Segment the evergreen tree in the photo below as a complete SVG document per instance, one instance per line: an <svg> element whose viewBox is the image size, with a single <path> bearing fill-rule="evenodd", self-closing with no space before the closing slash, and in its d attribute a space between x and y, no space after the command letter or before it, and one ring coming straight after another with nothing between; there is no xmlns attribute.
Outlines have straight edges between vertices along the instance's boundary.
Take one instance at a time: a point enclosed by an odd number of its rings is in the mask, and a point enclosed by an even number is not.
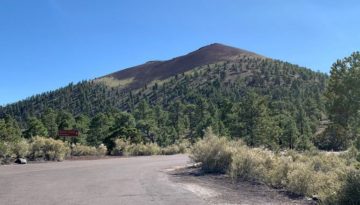
<svg viewBox="0 0 360 205"><path fill-rule="evenodd" d="M21 131L17 122L11 116L7 115L4 119L0 119L0 141L7 142L13 142L19 140L21 137Z"/></svg>
<svg viewBox="0 0 360 205"><path fill-rule="evenodd" d="M48 132L46 128L40 120L35 117L30 117L28 121L28 128L25 132L25 137L29 138L37 136L47 137L48 136Z"/></svg>
<svg viewBox="0 0 360 205"><path fill-rule="evenodd" d="M64 130L73 129L75 125L75 120L73 116L70 112L66 111L60 111L57 116L57 121L56 121L58 125L58 129L60 130Z"/></svg>
<svg viewBox="0 0 360 205"><path fill-rule="evenodd" d="M280 137L280 143L279 143L281 147L286 148L294 149L295 148L295 144L297 141L300 134L297 128L296 121L290 116L286 115L282 115L277 117L279 118L280 125L283 131Z"/></svg>
<svg viewBox="0 0 360 205"><path fill-rule="evenodd" d="M87 140L87 136L89 131L90 121L89 117L85 115L79 115L79 116L75 118L75 124L74 128L79 131L79 136L74 138L74 142L77 143L86 144Z"/></svg>
<svg viewBox="0 0 360 205"><path fill-rule="evenodd" d="M119 112L115 114L114 115L114 122L112 126L111 126L109 130L109 134L105 140L104 141L107 146L111 149L114 145L114 141L119 138L122 138L131 142L132 143L138 143L142 141L140 132L136 129L136 125L135 120L132 114L124 112Z"/></svg>
<svg viewBox="0 0 360 205"><path fill-rule="evenodd" d="M99 113L91 120L89 128L90 128L88 134L87 140L88 144L94 146L98 146L103 143L105 139L109 136L110 132L110 128L112 125L111 119L106 115L103 113Z"/></svg>
<svg viewBox="0 0 360 205"><path fill-rule="evenodd" d="M41 119L43 124L47 130L49 137L56 138L58 133L58 126L56 121L57 117L57 115L55 111L52 109L50 108L46 110L42 116L42 118Z"/></svg>
<svg viewBox="0 0 360 205"><path fill-rule="evenodd" d="M360 52L354 52L351 56L338 61L334 63L330 71L331 75L326 95L327 101L327 108L330 120L334 123L329 127L325 134L324 138L328 137L331 138L337 137L342 140L334 140L341 143L335 143L333 149L344 149L349 145L351 141L355 139L359 136L360 118L360 77Z"/></svg>

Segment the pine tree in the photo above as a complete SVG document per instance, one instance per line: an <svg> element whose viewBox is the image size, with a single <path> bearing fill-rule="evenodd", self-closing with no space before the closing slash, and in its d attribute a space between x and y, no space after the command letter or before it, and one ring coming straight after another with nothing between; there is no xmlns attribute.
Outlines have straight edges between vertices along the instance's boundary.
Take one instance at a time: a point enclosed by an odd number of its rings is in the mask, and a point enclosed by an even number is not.
<svg viewBox="0 0 360 205"><path fill-rule="evenodd" d="M74 142L77 143L86 144L87 137L89 130L90 120L88 116L84 115L79 115L79 116L75 118L75 124L74 128L79 131L79 136L74 138Z"/></svg>
<svg viewBox="0 0 360 205"><path fill-rule="evenodd" d="M330 120L335 124L327 130L328 135L333 137L334 134L339 135L336 137L342 138L342 144L337 144L341 147L332 147L335 149L342 149L346 148L350 141L355 139L360 134L360 130L358 128L360 125L360 76L360 52L354 52L351 56L338 61L334 63L331 69L331 75L326 95L327 101L327 108ZM341 137L346 136L345 139Z"/></svg>
<svg viewBox="0 0 360 205"><path fill-rule="evenodd" d="M0 141L7 142L13 142L19 140L21 137L21 131L17 122L17 121L10 116L8 115L4 117L6 118L0 119Z"/></svg>
<svg viewBox="0 0 360 205"><path fill-rule="evenodd" d="M110 132L110 128L112 125L112 123L110 117L109 117L103 113L99 113L92 119L90 123L88 135L87 140L88 144L94 146L98 146L103 143L105 139L109 136Z"/></svg>
<svg viewBox="0 0 360 205"><path fill-rule="evenodd" d="M70 112L66 111L60 111L57 116L57 120L56 122L58 125L58 129L61 130L73 129L75 125L75 120L73 116Z"/></svg>
<svg viewBox="0 0 360 205"><path fill-rule="evenodd" d="M35 117L32 117L28 119L28 128L25 132L25 137L29 138L37 136L47 137L48 136L48 132L46 128L40 120Z"/></svg>
<svg viewBox="0 0 360 205"><path fill-rule="evenodd" d="M57 115L55 111L52 109L50 108L46 110L42 116L42 118L41 119L43 124L47 130L49 137L56 138L56 137L58 133L58 126L56 121Z"/></svg>

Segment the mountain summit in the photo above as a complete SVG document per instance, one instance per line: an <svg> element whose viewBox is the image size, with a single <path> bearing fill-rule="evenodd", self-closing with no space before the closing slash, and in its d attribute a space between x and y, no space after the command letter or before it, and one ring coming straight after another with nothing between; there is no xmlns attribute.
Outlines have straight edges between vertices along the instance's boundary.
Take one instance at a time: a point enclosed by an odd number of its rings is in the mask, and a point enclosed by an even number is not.
<svg viewBox="0 0 360 205"><path fill-rule="evenodd" d="M185 55L164 61L150 61L144 64L118 71L97 79L98 82L104 82L109 85L122 85L126 84L126 88L131 89L139 88L152 81L157 80L162 80L174 75L186 72L196 67L212 64L217 62L234 60L241 57L258 58L264 58L264 57L252 52L229 46L217 43L215 43L200 48L197 50L189 53Z"/></svg>
<svg viewBox="0 0 360 205"><path fill-rule="evenodd" d="M264 57L255 53L216 43L198 49L185 55L164 61L150 61L144 64L118 71L102 77L69 85L60 89L33 96L27 99L0 108L0 117L8 115L13 116L20 122L22 127L26 127L26 120L31 116L41 116L49 108L58 112L65 110L75 116L84 115L92 117L99 113L110 112L117 110L130 112L138 106L140 102L146 102L150 105L158 105L167 110L172 103L179 101L185 104L197 104L204 101L208 102L206 109L218 106L222 109L226 100L233 103L243 100L244 95L249 91L255 91L260 95L267 96L271 103L282 105L285 98L289 105L298 105L297 99L306 99L300 96L312 96L314 101L301 102L301 106L309 108L313 104L320 107L317 103L325 88L326 76L292 64ZM317 119L321 112L312 118ZM291 112L295 109L287 108Z"/></svg>

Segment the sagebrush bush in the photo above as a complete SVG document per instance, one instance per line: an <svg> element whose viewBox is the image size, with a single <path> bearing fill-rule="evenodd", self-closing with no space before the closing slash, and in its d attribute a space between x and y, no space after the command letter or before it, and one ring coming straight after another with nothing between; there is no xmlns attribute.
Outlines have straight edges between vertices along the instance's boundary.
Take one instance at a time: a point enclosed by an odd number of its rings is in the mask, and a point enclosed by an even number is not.
<svg viewBox="0 0 360 205"><path fill-rule="evenodd" d="M344 159L345 159L347 164L349 165L356 162L357 161L357 157L359 153L359 152L355 146L351 146L350 148L341 154L339 156Z"/></svg>
<svg viewBox="0 0 360 205"><path fill-rule="evenodd" d="M101 144L98 148L97 146L96 152L97 150L97 155L100 156L105 156L106 155L108 151L107 147L103 144Z"/></svg>
<svg viewBox="0 0 360 205"><path fill-rule="evenodd" d="M359 205L360 203L360 171L358 170L353 170L347 173L345 181L339 194L339 204Z"/></svg>
<svg viewBox="0 0 360 205"><path fill-rule="evenodd" d="M172 145L170 145L161 149L161 153L164 155L171 155L180 153L180 147L178 145L174 144Z"/></svg>
<svg viewBox="0 0 360 205"><path fill-rule="evenodd" d="M358 153L357 149L351 148L342 154L326 153L315 150L308 152L298 152L293 150L283 151L276 153L260 148L250 148L244 145L239 141L230 142L224 138L219 138L212 135L208 136L194 145L191 151L191 158L196 162L202 162L202 169L208 172L228 173L234 181L238 179L262 182L277 188L283 188L290 192L303 196L311 197L315 197L319 200L321 204L339 204L341 200L341 204L360 204L356 199L360 197L359 190L359 171L354 171L358 162L356 160Z"/></svg>
<svg viewBox="0 0 360 205"><path fill-rule="evenodd" d="M70 153L70 149L64 142L50 138L39 137L35 137L31 139L29 157L34 160L38 159L51 160L55 160L60 161L64 160L65 156Z"/></svg>
<svg viewBox="0 0 360 205"><path fill-rule="evenodd" d="M333 171L324 173L320 171L316 172L316 171L312 173L314 182L312 185L312 191L311 195L316 197L320 200L322 204L336 204L336 203L338 199L338 193L341 188L342 184L343 184L339 177L337 173Z"/></svg>
<svg viewBox="0 0 360 205"><path fill-rule="evenodd" d="M102 144L97 148L92 146L88 146L80 144L73 144L71 147L71 155L74 156L102 156L106 155L107 151L107 147L106 146Z"/></svg>
<svg viewBox="0 0 360 205"><path fill-rule="evenodd" d="M229 172L230 172L230 176L234 179L239 179L251 181L264 181L266 176L265 172L272 166L273 162L268 153L263 152L259 150L247 148L248 147L241 147L233 154L232 161Z"/></svg>
<svg viewBox="0 0 360 205"><path fill-rule="evenodd" d="M126 149L125 153L126 155L137 156L141 156L156 155L161 153L161 149L160 148L157 144L153 143L146 144L140 143L138 144L130 144Z"/></svg>
<svg viewBox="0 0 360 205"><path fill-rule="evenodd" d="M225 173L228 169L232 161L232 150L227 139L222 137L220 138L212 134L209 134L201 140L194 144L193 148L191 149L191 153L190 157L193 161L202 163L202 170L209 173L214 172Z"/></svg>
<svg viewBox="0 0 360 205"><path fill-rule="evenodd" d="M130 144L129 142L124 140L125 139L116 139L114 143L115 145L113 149L111 150L110 154L116 156L122 156L126 154L126 150L127 148Z"/></svg>
<svg viewBox="0 0 360 205"><path fill-rule="evenodd" d="M6 142L4 142L0 141L0 164L5 164L9 163L14 155L11 149L11 147L10 143Z"/></svg>
<svg viewBox="0 0 360 205"><path fill-rule="evenodd" d="M333 168L340 167L344 167L346 166L345 161L338 157L333 154L319 154L319 155L311 157L312 158L307 158L309 163L310 163L312 168L316 171L320 171L326 173L331 171L335 169Z"/></svg>
<svg viewBox="0 0 360 205"><path fill-rule="evenodd" d="M137 156L156 155L161 154L168 155L180 153L185 152L187 148L188 144L180 143L175 144L167 146L168 147L160 148L157 144L153 143L149 143L145 144L143 143L133 144L123 139L116 139L114 143L115 145L113 149L111 150L110 154L116 156Z"/></svg>
<svg viewBox="0 0 360 205"><path fill-rule="evenodd" d="M280 188L285 187L288 182L287 177L288 179L288 173L290 169L290 164L291 162L289 158L283 157L276 157L275 159L274 157L272 168L266 171L268 171L266 178L266 183L273 187L278 188Z"/></svg>
<svg viewBox="0 0 360 205"><path fill-rule="evenodd" d="M71 155L74 156L93 156L97 155L97 149L95 147L89 146L78 144L73 144L71 148Z"/></svg>
<svg viewBox="0 0 360 205"><path fill-rule="evenodd" d="M182 140L181 142L177 143L179 150L178 154L179 153L187 153L191 146L191 143L187 140Z"/></svg>
<svg viewBox="0 0 360 205"><path fill-rule="evenodd" d="M29 151L29 143L24 139L22 139L17 142L13 143L11 149L13 154L18 158L24 158L28 155Z"/></svg>
<svg viewBox="0 0 360 205"><path fill-rule="evenodd" d="M293 193L300 195L307 196L311 196L314 190L312 190L312 184L314 184L314 178L313 173L310 167L304 165L304 164L297 162L299 163L294 163L292 164L287 178L288 182L286 185L287 190L288 190Z"/></svg>

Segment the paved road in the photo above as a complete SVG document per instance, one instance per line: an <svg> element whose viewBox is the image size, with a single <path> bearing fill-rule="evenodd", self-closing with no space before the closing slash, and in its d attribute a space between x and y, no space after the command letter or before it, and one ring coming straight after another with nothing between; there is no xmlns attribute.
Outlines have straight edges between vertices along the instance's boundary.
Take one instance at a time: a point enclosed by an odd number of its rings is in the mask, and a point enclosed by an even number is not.
<svg viewBox="0 0 360 205"><path fill-rule="evenodd" d="M157 204L155 205L168 204L172 205L189 204L201 205L206 203L200 196L169 180L167 175L164 170L176 166L185 165L189 160L187 156L183 155L176 155L172 156L158 156L127 158L115 158L99 160L69 161L58 163L48 163L21 165L0 166L0 205L24 205L28 204L35 205L66 205L70 204L83 205L106 205L110 204L125 205L129 204L134 205Z"/></svg>

